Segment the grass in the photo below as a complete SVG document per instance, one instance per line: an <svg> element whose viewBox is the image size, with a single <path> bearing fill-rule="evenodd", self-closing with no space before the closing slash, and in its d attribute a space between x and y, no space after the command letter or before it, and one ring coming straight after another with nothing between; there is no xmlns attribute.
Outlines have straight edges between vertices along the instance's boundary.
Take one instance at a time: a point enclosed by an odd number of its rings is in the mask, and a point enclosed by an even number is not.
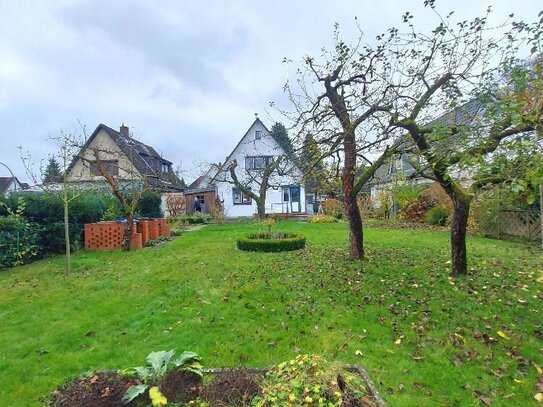
<svg viewBox="0 0 543 407"><path fill-rule="evenodd" d="M42 404L42 398L66 379L92 369L114 369L141 365L148 352L167 349L192 350L204 357L205 366L265 366L295 357L296 353L317 353L331 359L365 366L390 406L478 406L491 399L494 406L536 406L537 365L542 366L542 306L543 258L541 249L522 244L471 237L468 242L471 273L454 281L448 277L448 232L369 228L365 232L368 259L363 262L348 261L346 224L279 223L277 230L304 233L307 237L307 248L297 252L259 253L236 251L234 242L240 233L258 231L263 227L252 223L213 225L188 233L165 245L132 252L80 252L73 257L73 274L64 276L62 256L0 273L0 406L26 406Z"/></svg>

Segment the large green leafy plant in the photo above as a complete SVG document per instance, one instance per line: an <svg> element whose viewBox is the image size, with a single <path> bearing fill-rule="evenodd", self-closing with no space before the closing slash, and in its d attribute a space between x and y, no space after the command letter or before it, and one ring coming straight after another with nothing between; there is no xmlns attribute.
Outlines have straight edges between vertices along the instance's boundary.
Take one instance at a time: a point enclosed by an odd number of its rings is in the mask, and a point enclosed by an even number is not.
<svg viewBox="0 0 543 407"><path fill-rule="evenodd" d="M146 359L147 365L123 370L123 375L136 377L143 383L136 385L132 385L126 392L123 398L123 402L128 403L148 391L149 398L154 406L166 405L167 400L161 393L158 385L162 379L172 370L181 370L191 372L203 378L201 359L196 353L186 351L175 357L175 350L161 351L149 353Z"/></svg>

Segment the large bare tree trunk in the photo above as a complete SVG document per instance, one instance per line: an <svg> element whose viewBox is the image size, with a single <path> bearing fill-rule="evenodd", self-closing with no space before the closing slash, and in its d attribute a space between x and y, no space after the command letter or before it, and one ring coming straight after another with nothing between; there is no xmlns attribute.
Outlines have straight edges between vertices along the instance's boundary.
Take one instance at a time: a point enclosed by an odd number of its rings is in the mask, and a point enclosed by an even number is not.
<svg viewBox="0 0 543 407"><path fill-rule="evenodd" d="M344 196L344 204L349 223L349 239L350 255L351 259L364 259L362 221L356 198L356 192L354 186L354 176L356 161L356 154L355 137L352 133L346 135L344 139L344 149L345 159L342 177L342 188Z"/></svg>
<svg viewBox="0 0 543 407"><path fill-rule="evenodd" d="M264 220L266 216L265 211L265 207L267 191L268 183L268 178L266 171L265 172L259 190L259 198L260 199L256 200L257 206L257 212L259 219L260 220Z"/></svg>
<svg viewBox="0 0 543 407"><path fill-rule="evenodd" d="M451 225L451 253L452 257L451 272L452 276L464 275L467 274L467 260L466 237L467 227L471 200L468 198L451 197L454 205L454 210Z"/></svg>

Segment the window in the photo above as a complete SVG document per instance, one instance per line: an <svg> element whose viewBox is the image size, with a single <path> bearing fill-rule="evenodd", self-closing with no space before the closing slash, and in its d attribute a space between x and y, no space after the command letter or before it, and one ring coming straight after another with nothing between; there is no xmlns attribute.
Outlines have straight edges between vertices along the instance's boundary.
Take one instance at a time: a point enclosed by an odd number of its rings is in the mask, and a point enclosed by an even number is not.
<svg viewBox="0 0 543 407"><path fill-rule="evenodd" d="M234 205L250 205L252 202L251 197L247 195L242 191L239 189L234 187L232 190L233 200Z"/></svg>
<svg viewBox="0 0 543 407"><path fill-rule="evenodd" d="M257 140L261 139L262 134L261 130L255 130L255 140Z"/></svg>
<svg viewBox="0 0 543 407"><path fill-rule="evenodd" d="M163 163L162 166L162 172L165 173L169 173L170 171L170 165L168 164Z"/></svg>
<svg viewBox="0 0 543 407"><path fill-rule="evenodd" d="M389 175L400 171L403 170L403 162L402 157L401 155L397 155L392 157L390 162L389 165L388 173Z"/></svg>
<svg viewBox="0 0 543 407"><path fill-rule="evenodd" d="M205 204L205 195L196 195L196 197L202 206L203 205Z"/></svg>
<svg viewBox="0 0 543 407"><path fill-rule="evenodd" d="M273 156L247 156L249 157L245 157L245 168L248 170L258 170L266 168L273 160Z"/></svg>
<svg viewBox="0 0 543 407"><path fill-rule="evenodd" d="M100 162L101 166L105 169L107 173L113 176L115 176L119 175L119 169L118 160L101 160ZM90 171L91 175L100 176L101 174L98 168L98 161L94 161L90 163Z"/></svg>

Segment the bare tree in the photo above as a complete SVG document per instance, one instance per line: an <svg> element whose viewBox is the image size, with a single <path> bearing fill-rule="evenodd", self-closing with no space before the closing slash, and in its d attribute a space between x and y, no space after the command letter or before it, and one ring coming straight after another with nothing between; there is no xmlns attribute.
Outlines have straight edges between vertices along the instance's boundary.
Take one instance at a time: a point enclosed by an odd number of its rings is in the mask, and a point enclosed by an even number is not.
<svg viewBox="0 0 543 407"><path fill-rule="evenodd" d="M67 177L67 170L72 159L78 150L81 143L81 137L75 134L69 133L64 133L62 130L60 136L49 138L57 145L58 149L56 156L51 156L50 159L58 158L60 161L59 165L60 175L60 190L51 182L40 182L44 177L45 172L43 162L40 166L39 177L33 163L32 159L28 153L24 154L21 146L19 147L21 158L27 174L31 179L34 185L38 187L47 193L60 198L63 204L64 242L65 240L65 273L68 274L71 270L71 247L69 221L69 213L70 203L82 193L81 189L76 187Z"/></svg>
<svg viewBox="0 0 543 407"><path fill-rule="evenodd" d="M512 23L504 33L505 25L493 28L486 26L490 9L486 15L472 20L455 23L451 19L452 12L444 18L436 12L439 23L431 33L417 33L412 23L413 16L407 13L402 17L409 28L408 33L398 35L398 46L409 48L411 56L401 75L394 77L391 83L397 93L391 111L391 127L406 131L421 158L427 164L421 174L439 183L450 197L454 207L451 225L451 236L452 276L467 273L466 231L471 201L477 190L486 184L501 182L504 177L500 174L475 171L488 163L488 157L508 140L536 129L541 120L541 110L526 109L527 103L511 103L511 96L506 97L500 89L504 89L503 72L519 52L519 45L530 41L532 35L537 38L537 33L541 32L541 22L531 32L524 23ZM525 88L541 82L541 69L534 69L531 74L522 75ZM460 174L468 174L472 181L468 186L462 182ZM440 112L445 113L438 120L433 120ZM426 1L428 5L434 10L433 1ZM397 51L390 48L389 53L393 54ZM541 50L540 42L535 48Z"/></svg>
<svg viewBox="0 0 543 407"><path fill-rule="evenodd" d="M250 169L246 168L243 170L238 167L237 159L227 165L226 170L229 176L223 176L222 181L231 183L257 203L257 212L259 219L264 220L266 215L265 210L267 192L269 188L279 188L280 184L276 182L276 176L283 176L291 172L293 168L291 163L289 163L285 156L281 155L269 160L262 168L254 168Z"/></svg>
<svg viewBox="0 0 543 407"><path fill-rule="evenodd" d="M135 168L133 164L135 152L134 149L128 149L130 156L126 157L126 153L121 150L98 144L86 144L79 147L80 151L74 158L81 160L87 170L102 177L113 195L117 200L126 219L126 226L122 243L122 249L126 251L130 250L133 233L134 220L138 203L143 194L149 190L148 174L143 174Z"/></svg>
<svg viewBox="0 0 543 407"><path fill-rule="evenodd" d="M357 44L349 45L339 39L339 27L336 25L334 50L323 50L321 61L309 56L305 58L305 68L298 71L297 79L294 83L287 82L285 87L294 108L292 112L284 112L294 123L300 138L310 133L323 153L308 165L309 171L321 161L335 161L336 166L341 169L342 189L345 209L349 222L349 233L350 255L351 259L360 259L364 258L362 218L357 203L357 194L363 186L392 152L391 148L392 144L390 134L381 130L387 126L386 113L390 107L393 94L390 81L397 69L384 51L394 40L397 34L393 31L379 37L377 46L361 45L362 32ZM371 159L378 149L382 149L375 159Z"/></svg>

